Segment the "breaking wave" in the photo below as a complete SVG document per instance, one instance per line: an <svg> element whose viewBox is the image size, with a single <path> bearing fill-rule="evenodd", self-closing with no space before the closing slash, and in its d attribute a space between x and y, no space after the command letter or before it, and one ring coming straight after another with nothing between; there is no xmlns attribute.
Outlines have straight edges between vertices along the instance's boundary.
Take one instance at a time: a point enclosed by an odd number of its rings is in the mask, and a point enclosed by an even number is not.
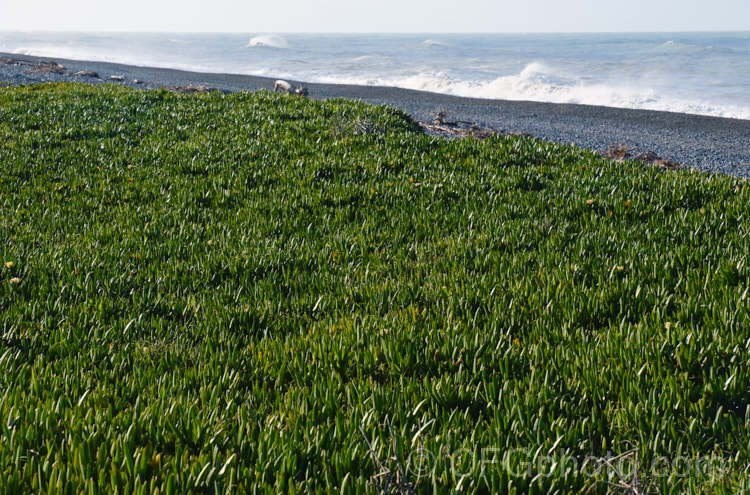
<svg viewBox="0 0 750 495"><path fill-rule="evenodd" d="M247 46L250 47L259 47L282 48L288 48L288 44L286 40L282 36L278 35L260 35L252 38L249 42Z"/></svg>
<svg viewBox="0 0 750 495"><path fill-rule="evenodd" d="M331 76L322 78L316 82L354 84L376 86L390 86L467 97L521 101L532 101L568 104L578 104L665 111L744 119L750 119L750 107L746 107L663 95L654 89L624 85L588 82L582 78L561 74L541 62L529 63L519 74L500 77L492 80L476 81L462 80L447 73L431 71L398 78L377 76L341 78Z"/></svg>

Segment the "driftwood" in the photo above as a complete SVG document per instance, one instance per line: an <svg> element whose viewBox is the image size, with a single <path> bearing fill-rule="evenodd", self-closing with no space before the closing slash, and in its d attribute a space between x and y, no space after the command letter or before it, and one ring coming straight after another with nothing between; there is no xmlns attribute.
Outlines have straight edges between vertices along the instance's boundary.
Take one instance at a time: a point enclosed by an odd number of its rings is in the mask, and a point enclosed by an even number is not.
<svg viewBox="0 0 750 495"><path fill-rule="evenodd" d="M99 74L97 72L89 71L79 71L74 74L73 75L77 77L85 77L96 78L100 78Z"/></svg>
<svg viewBox="0 0 750 495"><path fill-rule="evenodd" d="M165 89L175 92L183 94L208 93L218 90L212 87L206 86L194 86L191 84L188 86L166 86Z"/></svg>
<svg viewBox="0 0 750 495"><path fill-rule="evenodd" d="M425 130L430 133L463 138L470 136L481 139L496 135L503 135L499 132L491 129L482 128L475 124L472 124L467 127L452 122L440 123L422 121L418 123Z"/></svg>
<svg viewBox="0 0 750 495"><path fill-rule="evenodd" d="M674 169L683 168L682 164L666 159L662 158L652 151L647 151L633 155L627 146L620 143L617 143L611 146L601 154L606 158L618 161L630 160L643 162L666 169Z"/></svg>
<svg viewBox="0 0 750 495"><path fill-rule="evenodd" d="M449 120L447 111L441 108L434 112L434 119L430 121L418 121L419 125L426 131L430 133L453 137L464 138L471 136L480 139L484 139L491 136L504 135L512 135L498 130L482 127L473 122L458 120Z"/></svg>
<svg viewBox="0 0 750 495"><path fill-rule="evenodd" d="M479 126L478 124L461 121L440 123L424 121L419 121L418 124L426 131L433 134L437 134L445 136L452 136L460 138L465 138L470 136L480 139L484 139L493 136L516 136L533 137L531 133L520 131L512 131L508 132Z"/></svg>
<svg viewBox="0 0 750 495"><path fill-rule="evenodd" d="M36 63L33 68L32 72L63 73L66 73L66 68L62 65L54 61L50 60Z"/></svg>

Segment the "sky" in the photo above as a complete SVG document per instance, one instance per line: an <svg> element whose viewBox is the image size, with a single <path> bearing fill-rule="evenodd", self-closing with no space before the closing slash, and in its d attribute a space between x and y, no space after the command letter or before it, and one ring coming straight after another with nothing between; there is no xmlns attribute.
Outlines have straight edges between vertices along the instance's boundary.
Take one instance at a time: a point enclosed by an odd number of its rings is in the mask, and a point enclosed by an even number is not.
<svg viewBox="0 0 750 495"><path fill-rule="evenodd" d="M126 1L104 0L0 0L0 30L235 32L250 33L414 33L577 32L698 31L750 31L750 0L367 0L130 0Z"/></svg>

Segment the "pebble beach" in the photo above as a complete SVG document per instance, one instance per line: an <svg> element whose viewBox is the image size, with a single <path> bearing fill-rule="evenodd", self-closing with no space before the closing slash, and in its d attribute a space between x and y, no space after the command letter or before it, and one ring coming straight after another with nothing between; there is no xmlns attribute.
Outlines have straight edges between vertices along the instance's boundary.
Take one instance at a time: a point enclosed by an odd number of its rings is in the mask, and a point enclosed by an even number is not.
<svg viewBox="0 0 750 495"><path fill-rule="evenodd" d="M587 105L546 103L469 98L391 87L330 84L308 84L297 81L289 81L297 86L306 85L309 97L317 99L347 98L397 107L405 111L418 121L431 123L439 112L448 121L465 123L496 132L529 134L538 138L603 152L613 146L629 150L633 155L650 152L662 158L699 171L750 177L750 120L735 119L659 111L626 109ZM142 89L169 88L184 91L218 90L225 92L272 90L276 79L256 76L196 72L99 62L83 61L0 53L0 86L37 84L51 82L109 83L126 85Z"/></svg>

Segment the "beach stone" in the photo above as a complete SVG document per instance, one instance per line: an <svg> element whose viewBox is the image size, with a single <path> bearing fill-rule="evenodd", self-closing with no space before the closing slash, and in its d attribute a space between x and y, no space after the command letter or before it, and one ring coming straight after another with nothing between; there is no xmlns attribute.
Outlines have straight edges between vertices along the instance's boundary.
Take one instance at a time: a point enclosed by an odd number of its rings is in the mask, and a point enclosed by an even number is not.
<svg viewBox="0 0 750 495"><path fill-rule="evenodd" d="M276 80L274 87L273 92L277 93L296 94L303 96L307 96L308 92L307 87L303 86L296 88L290 83L284 80Z"/></svg>
<svg viewBox="0 0 750 495"><path fill-rule="evenodd" d="M81 77L99 78L100 77L98 73L91 71L79 71L74 74L74 76Z"/></svg>

